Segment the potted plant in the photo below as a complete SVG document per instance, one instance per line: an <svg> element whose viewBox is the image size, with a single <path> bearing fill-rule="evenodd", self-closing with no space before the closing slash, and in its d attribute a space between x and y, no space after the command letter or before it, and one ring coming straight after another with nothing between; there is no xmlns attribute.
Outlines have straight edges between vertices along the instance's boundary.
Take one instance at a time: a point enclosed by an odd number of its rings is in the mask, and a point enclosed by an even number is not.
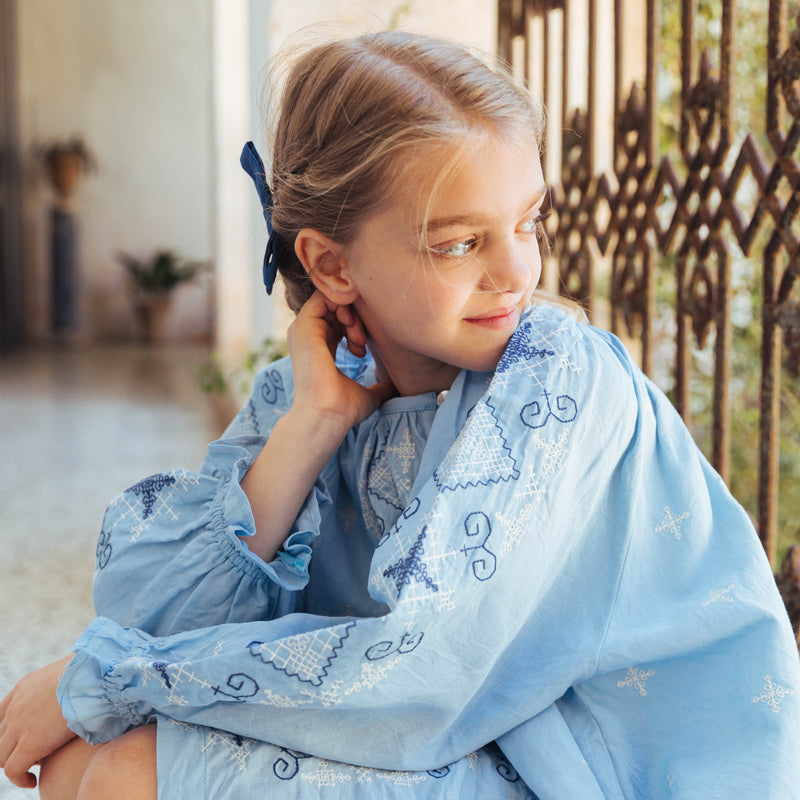
<svg viewBox="0 0 800 800"><path fill-rule="evenodd" d="M76 186L82 174L92 172L96 167L96 160L82 138L74 136L68 139L60 139L45 143L39 147L39 157L45 166L48 178L54 188L61 203L66 205Z"/></svg>
<svg viewBox="0 0 800 800"><path fill-rule="evenodd" d="M208 269L208 262L185 260L169 249L160 249L149 257L142 259L125 252L117 252L117 258L127 272L131 284L134 309L144 340L150 342L163 340L165 323L174 290L181 284L195 281L201 273Z"/></svg>

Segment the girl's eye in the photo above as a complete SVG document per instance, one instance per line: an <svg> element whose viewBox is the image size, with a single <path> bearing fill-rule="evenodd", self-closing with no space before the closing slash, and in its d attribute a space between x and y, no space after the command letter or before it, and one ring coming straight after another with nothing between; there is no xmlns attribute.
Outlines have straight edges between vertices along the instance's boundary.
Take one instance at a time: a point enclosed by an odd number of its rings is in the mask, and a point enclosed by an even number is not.
<svg viewBox="0 0 800 800"><path fill-rule="evenodd" d="M469 238L467 239L453 242L435 246L430 248L434 254L449 257L463 257L469 254L478 245L478 238Z"/></svg>
<svg viewBox="0 0 800 800"><path fill-rule="evenodd" d="M551 215L551 211L540 213L524 221L519 227L519 232L526 234L536 234L540 236L544 236L544 231L543 224Z"/></svg>

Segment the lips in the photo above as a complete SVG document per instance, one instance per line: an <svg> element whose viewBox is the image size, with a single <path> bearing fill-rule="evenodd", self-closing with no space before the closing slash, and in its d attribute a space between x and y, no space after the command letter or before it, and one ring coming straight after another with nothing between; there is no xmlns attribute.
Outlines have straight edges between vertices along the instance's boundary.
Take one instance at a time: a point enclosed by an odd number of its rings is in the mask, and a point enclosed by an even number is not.
<svg viewBox="0 0 800 800"><path fill-rule="evenodd" d="M483 327L502 329L512 325L516 325L519 318L519 309L515 306L510 306L504 308L492 310L483 314L468 318L465 321L469 323Z"/></svg>

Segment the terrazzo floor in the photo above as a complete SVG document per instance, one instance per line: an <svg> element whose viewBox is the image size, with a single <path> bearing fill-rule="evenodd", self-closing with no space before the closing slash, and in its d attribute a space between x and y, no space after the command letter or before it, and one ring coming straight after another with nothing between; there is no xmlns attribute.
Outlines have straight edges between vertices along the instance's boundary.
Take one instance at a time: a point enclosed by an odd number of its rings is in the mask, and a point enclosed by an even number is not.
<svg viewBox="0 0 800 800"><path fill-rule="evenodd" d="M148 474L174 467L197 467L203 458L207 442L217 437L220 428L211 401L198 387L194 371L209 356L200 347L79 346L45 347L0 355L0 639L0 697L4 696L20 676L65 654L92 616L91 581L97 536L106 504L117 494ZM0 772L0 800L35 800L37 793L14 788Z"/></svg>

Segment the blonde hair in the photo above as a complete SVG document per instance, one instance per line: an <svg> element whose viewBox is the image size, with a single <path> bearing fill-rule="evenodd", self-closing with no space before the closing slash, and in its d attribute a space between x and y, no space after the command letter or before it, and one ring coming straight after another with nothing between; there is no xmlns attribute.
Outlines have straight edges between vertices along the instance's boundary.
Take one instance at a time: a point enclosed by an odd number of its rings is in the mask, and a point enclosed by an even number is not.
<svg viewBox="0 0 800 800"><path fill-rule="evenodd" d="M491 66L461 45L413 34L394 31L370 34L317 46L299 57L289 69L273 134L272 159L273 226L279 237L278 268L285 281L288 305L297 312L315 289L294 251L295 236L304 228L314 228L344 246L354 239L361 223L391 198L391 186L402 178L403 170L429 146L465 145L478 131L512 135L521 131L541 143L543 131L543 110L504 70ZM443 165L440 179L447 174L448 164Z"/></svg>

